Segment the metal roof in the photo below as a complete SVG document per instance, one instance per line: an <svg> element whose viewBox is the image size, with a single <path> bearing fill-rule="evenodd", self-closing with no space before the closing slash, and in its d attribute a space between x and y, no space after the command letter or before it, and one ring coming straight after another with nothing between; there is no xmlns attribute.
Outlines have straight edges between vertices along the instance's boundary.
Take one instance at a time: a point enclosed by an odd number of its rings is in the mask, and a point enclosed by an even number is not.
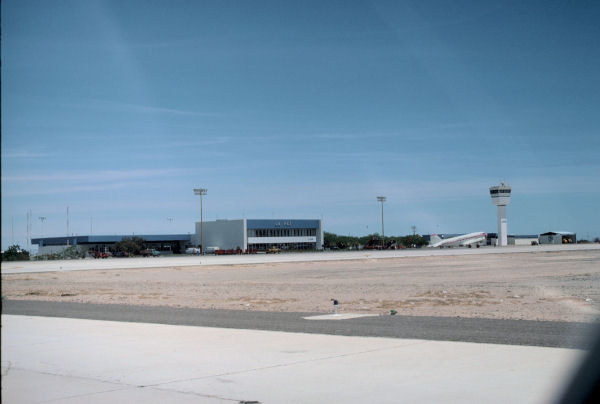
<svg viewBox="0 0 600 404"><path fill-rule="evenodd" d="M549 232L548 232L540 234L540 236L549 235L574 235L577 233L565 231L551 231Z"/></svg>

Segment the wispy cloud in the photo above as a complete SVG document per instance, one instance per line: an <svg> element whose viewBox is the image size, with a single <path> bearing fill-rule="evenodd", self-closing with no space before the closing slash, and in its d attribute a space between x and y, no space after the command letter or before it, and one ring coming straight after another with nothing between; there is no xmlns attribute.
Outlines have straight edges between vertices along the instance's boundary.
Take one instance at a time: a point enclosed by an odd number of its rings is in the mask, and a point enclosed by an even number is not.
<svg viewBox="0 0 600 404"><path fill-rule="evenodd" d="M95 184L85 185L67 186L61 187L53 186L34 188L29 188L12 191L10 191L8 196L14 197L23 196L46 195L66 194L80 192L95 192L108 191L128 188L131 187L131 183L127 182L122 182L118 183Z"/></svg>
<svg viewBox="0 0 600 404"><path fill-rule="evenodd" d="M23 151L7 151L2 153L2 157L3 159L8 158L23 159L34 158L45 157L49 155L50 154L44 153L35 152Z"/></svg>
<svg viewBox="0 0 600 404"><path fill-rule="evenodd" d="M228 114L209 111L200 111L185 109L165 107L166 106L147 105L127 103L119 101L94 99L82 99L81 102L76 103L70 102L62 102L61 105L73 108L81 108L111 110L127 111L148 114L161 114L185 116L198 117L223 117Z"/></svg>
<svg viewBox="0 0 600 404"><path fill-rule="evenodd" d="M173 141L165 142L162 146L161 144L161 149L179 149L200 148L217 145L222 145L232 141L234 138L226 137L220 137L204 140L177 141ZM138 146L139 149L156 149L156 144L147 144Z"/></svg>
<svg viewBox="0 0 600 404"><path fill-rule="evenodd" d="M446 201L479 198L489 198L489 187L499 182L491 177L474 177L469 179L459 180L440 179L436 180L376 180L370 179L350 181L328 181L299 184L278 184L274 197L269 199L269 205L284 208L297 208L311 206L361 206L372 204L375 195L384 195L388 197L388 203L410 203L422 201ZM549 179L538 177L521 178L507 184L512 186L514 195L533 195L549 193L597 193L600 188L600 179L593 177L572 177L566 176ZM235 192L245 193L244 202L249 206L264 204L264 195L272 195L274 191L272 184L263 184L251 183L237 188ZM245 192L245 187L251 188L253 192ZM237 200L232 200L231 205L236 206Z"/></svg>
<svg viewBox="0 0 600 404"><path fill-rule="evenodd" d="M83 181L104 182L116 180L127 180L145 178L151 178L169 176L182 173L185 170L177 169L170 169L152 170L144 169L132 170L125 169L121 170L106 170L75 172L61 171L45 174L20 175L14 176L3 176L1 181L12 182L37 182L60 181Z"/></svg>

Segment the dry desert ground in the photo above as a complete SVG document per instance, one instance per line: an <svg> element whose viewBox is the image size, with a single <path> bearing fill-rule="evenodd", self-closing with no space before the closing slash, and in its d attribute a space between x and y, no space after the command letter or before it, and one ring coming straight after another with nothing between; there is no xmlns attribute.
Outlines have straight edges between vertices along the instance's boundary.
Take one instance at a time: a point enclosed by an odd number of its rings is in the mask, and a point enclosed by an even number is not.
<svg viewBox="0 0 600 404"><path fill-rule="evenodd" d="M600 320L600 250L565 251L372 259L345 261L274 263L222 266L201 266L75 271L2 275L2 299L17 299L55 301L269 311L326 312L331 310L331 297L340 300L340 311L387 314L394 309L399 315L442 316L594 322Z"/></svg>

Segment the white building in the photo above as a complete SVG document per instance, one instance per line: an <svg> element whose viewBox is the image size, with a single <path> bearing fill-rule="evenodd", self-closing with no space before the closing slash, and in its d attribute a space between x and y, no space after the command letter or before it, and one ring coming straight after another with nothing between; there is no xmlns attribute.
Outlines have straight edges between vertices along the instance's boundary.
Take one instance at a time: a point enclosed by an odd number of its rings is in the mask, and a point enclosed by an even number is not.
<svg viewBox="0 0 600 404"><path fill-rule="evenodd" d="M539 239L538 235L509 235L508 238L508 245L536 245L539 243Z"/></svg>
<svg viewBox="0 0 600 404"><path fill-rule="evenodd" d="M223 250L234 249L263 251L273 247L291 250L323 250L323 232L321 220L293 219L236 219L234 220L220 220L204 222L202 226L200 222L196 222L195 233L192 237L192 244L200 246L203 238L206 252L217 248Z"/></svg>

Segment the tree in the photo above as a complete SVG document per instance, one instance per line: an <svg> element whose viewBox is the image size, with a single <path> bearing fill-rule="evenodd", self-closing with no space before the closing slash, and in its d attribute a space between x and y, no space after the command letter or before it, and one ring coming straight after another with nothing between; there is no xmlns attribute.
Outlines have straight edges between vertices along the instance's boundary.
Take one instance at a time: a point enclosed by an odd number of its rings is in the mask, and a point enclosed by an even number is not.
<svg viewBox="0 0 600 404"><path fill-rule="evenodd" d="M115 243L115 248L120 251L127 255L138 255L143 248L144 250L144 244L145 240L139 237L134 236L132 237L125 237L119 242Z"/></svg>
<svg viewBox="0 0 600 404"><path fill-rule="evenodd" d="M2 252L2 258L1 256L2 261L13 261L30 260L30 254L27 250L22 250L19 245L16 244L9 247L6 251Z"/></svg>
<svg viewBox="0 0 600 404"><path fill-rule="evenodd" d="M414 247L420 247L424 246L428 244L427 240L422 236L417 234L413 235L409 235L399 238L399 241L402 246L407 248Z"/></svg>

